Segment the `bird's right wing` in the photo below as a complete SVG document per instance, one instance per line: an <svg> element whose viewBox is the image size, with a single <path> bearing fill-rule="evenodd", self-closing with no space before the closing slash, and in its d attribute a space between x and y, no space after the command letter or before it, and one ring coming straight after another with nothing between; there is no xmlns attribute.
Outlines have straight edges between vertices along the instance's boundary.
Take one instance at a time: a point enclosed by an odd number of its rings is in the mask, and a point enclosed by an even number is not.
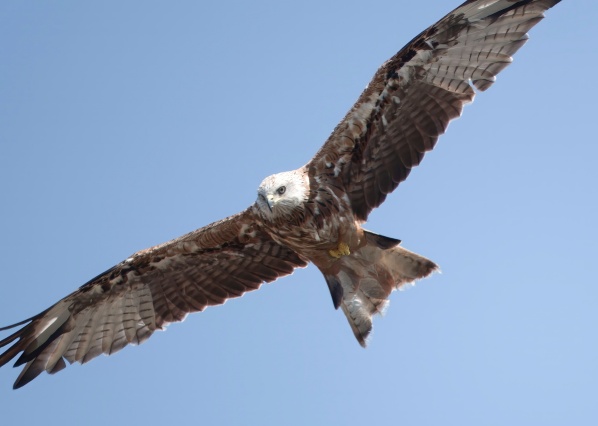
<svg viewBox="0 0 598 426"><path fill-rule="evenodd" d="M29 319L0 330L4 330L25 324L22 328L0 341L0 348L15 342L0 357L0 367L22 352L14 366L26 365L15 382L14 389L23 386L43 372L54 373L66 367L65 361L84 363L101 354L112 354L130 343L138 345L169 323L183 320L188 313L204 310L207 306L222 304L227 300L256 289L264 282L270 282L293 272L294 268L307 266L307 262L294 251L273 241L257 224L250 209L207 226L164 244L140 251L87 283L43 312Z"/></svg>

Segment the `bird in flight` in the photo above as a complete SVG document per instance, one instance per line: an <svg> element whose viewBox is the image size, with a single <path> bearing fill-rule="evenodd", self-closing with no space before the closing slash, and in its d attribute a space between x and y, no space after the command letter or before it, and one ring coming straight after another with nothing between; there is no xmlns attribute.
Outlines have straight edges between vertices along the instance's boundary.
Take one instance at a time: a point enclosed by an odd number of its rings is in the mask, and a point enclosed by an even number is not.
<svg viewBox="0 0 598 426"><path fill-rule="evenodd" d="M381 204L433 147L452 119L459 117L464 105L473 101L476 90L484 91L491 86L499 72L512 62L511 56L527 41L527 32L543 18L543 13L561 0L468 0L418 35L380 67L357 101L313 158L300 168L266 177L259 186L255 203L242 212L201 228L168 242L138 252L94 278L41 313L0 330L24 326L1 340L0 367L21 353L14 366L24 366L14 384L15 389L24 386L44 371L53 374L66 367L66 361L84 363L101 354L112 354L128 344L139 344L170 323L180 321L188 314L242 295L312 262L322 273L336 309L342 309L358 342L364 347L372 327L372 316L384 312L390 293L437 270L435 263L400 246L400 240L376 234L362 227L371 211Z"/></svg>

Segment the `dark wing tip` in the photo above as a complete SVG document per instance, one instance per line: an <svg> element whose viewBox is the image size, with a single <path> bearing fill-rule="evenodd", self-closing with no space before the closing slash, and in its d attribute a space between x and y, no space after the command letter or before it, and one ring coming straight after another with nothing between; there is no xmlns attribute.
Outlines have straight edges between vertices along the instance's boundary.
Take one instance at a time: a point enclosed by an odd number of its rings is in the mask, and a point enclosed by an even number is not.
<svg viewBox="0 0 598 426"><path fill-rule="evenodd" d="M327 284L332 298L333 304L335 309L338 309L341 305L343 297L344 291L340 282L335 276L331 275L324 275Z"/></svg>
<svg viewBox="0 0 598 426"><path fill-rule="evenodd" d="M2 327L0 327L0 331L3 331L11 329L25 324L32 321L45 313L47 311L44 311L44 312L14 324ZM6 344L5 341L7 339L3 339L5 340L0 341L0 347L4 346Z"/></svg>
<svg viewBox="0 0 598 426"><path fill-rule="evenodd" d="M29 361L27 365L23 369L17 378L13 385L14 390L18 389L24 386L39 376L42 372L46 371L50 374L54 374L64 369L66 365L64 358L60 358L54 367L49 371L47 371L42 362L41 362L36 359Z"/></svg>
<svg viewBox="0 0 598 426"><path fill-rule="evenodd" d="M364 229L364 234L368 243L376 246L382 249L389 249L395 247L401 243L401 240L393 238L380 235Z"/></svg>
<svg viewBox="0 0 598 426"><path fill-rule="evenodd" d="M16 356L19 352L23 350L19 342L17 342L6 350L0 355L0 367L4 366L7 363ZM27 325L0 341L0 348L4 347L8 345L17 339L20 339L26 333ZM1 328L0 327L0 331L7 330L27 323L37 318L36 316L12 325Z"/></svg>
<svg viewBox="0 0 598 426"><path fill-rule="evenodd" d="M38 376L45 370L41 364L35 360L28 363L23 369L17 378L13 386L14 390L18 389L24 386L33 380Z"/></svg>

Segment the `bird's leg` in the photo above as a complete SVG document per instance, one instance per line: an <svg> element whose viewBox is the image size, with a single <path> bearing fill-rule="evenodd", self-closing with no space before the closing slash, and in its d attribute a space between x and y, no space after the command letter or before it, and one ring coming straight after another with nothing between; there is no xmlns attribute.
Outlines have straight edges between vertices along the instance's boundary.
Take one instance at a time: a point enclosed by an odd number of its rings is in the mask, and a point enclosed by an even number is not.
<svg viewBox="0 0 598 426"><path fill-rule="evenodd" d="M339 242L338 247L334 249L329 250L329 255L337 259L342 258L340 257L348 255L351 253L349 247L346 243L342 242Z"/></svg>

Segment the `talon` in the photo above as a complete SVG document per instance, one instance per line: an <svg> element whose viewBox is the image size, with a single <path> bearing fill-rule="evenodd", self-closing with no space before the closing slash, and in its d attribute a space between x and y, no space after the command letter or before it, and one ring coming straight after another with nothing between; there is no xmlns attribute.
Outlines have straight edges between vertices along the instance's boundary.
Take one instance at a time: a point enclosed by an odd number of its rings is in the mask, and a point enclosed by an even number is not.
<svg viewBox="0 0 598 426"><path fill-rule="evenodd" d="M337 259L350 254L350 250L348 245L344 242L340 242L337 248L329 250L329 254L333 257Z"/></svg>

